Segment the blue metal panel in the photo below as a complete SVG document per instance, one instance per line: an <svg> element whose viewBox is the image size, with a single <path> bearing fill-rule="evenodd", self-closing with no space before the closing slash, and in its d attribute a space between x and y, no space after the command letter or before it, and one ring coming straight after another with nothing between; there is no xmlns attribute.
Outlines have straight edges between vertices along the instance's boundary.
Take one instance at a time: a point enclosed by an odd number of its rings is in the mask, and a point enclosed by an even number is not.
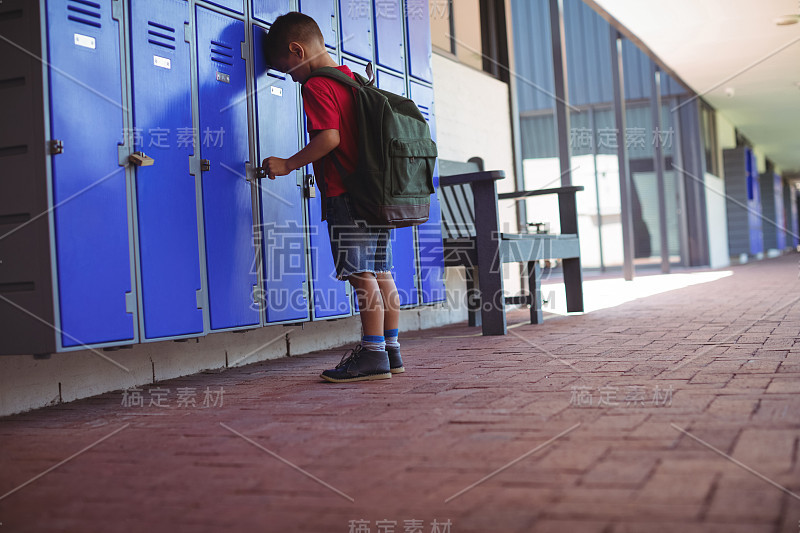
<svg viewBox="0 0 800 533"><path fill-rule="evenodd" d="M47 6L51 138L63 141L63 153L52 157L52 170L56 253L62 346L72 346L134 339L134 319L126 310L126 293L131 291L131 267L129 250L126 175L119 163L118 145L123 141L123 115L118 21L112 20L110 0L90 4L67 0L51 0Z"/></svg>
<svg viewBox="0 0 800 533"><path fill-rule="evenodd" d="M184 24L189 21L189 6L185 0L139 0L131 4L131 44L134 132L135 147L156 160L153 166L136 167L136 191L144 337L149 339L203 332L203 314L197 307L196 291L201 289L195 179L190 173L189 162L193 151L191 103L190 46L184 39Z"/></svg>
<svg viewBox="0 0 800 533"><path fill-rule="evenodd" d="M343 52L349 53L369 61L373 61L373 39L371 2L367 0L358 1L348 0L340 0L340 13L342 42L341 47Z"/></svg>
<svg viewBox="0 0 800 533"><path fill-rule="evenodd" d="M299 10L304 13L310 16L316 21L320 28L324 37L326 45L332 48L336 48L338 44L338 35L336 23L336 11L335 0L299 0Z"/></svg>
<svg viewBox="0 0 800 533"><path fill-rule="evenodd" d="M342 55L341 64L348 67L354 73L356 73L366 77L366 63L361 60L345 56Z"/></svg>
<svg viewBox="0 0 800 533"><path fill-rule="evenodd" d="M260 324L259 309L253 298L257 277L253 268L254 258L251 184L246 180L245 163L248 157L248 134L245 73L245 63L241 56L241 44L244 40L244 23L197 6L196 14L201 157L210 161L210 170L202 172L203 207L211 328L218 329Z"/></svg>
<svg viewBox="0 0 800 533"><path fill-rule="evenodd" d="M747 184L748 194L748 223L750 235L750 253L756 255L764 252L761 213L761 204L759 178L756 157L750 148L745 150L746 158Z"/></svg>
<svg viewBox="0 0 800 533"><path fill-rule="evenodd" d="M274 180L262 179L259 183L263 260L263 296L267 322L274 322L307 319L309 315L308 303L305 298L303 285L306 280L306 255L303 222L303 203L302 188L298 184L297 173L293 172L289 176L278 177ZM256 128L258 136L258 162L269 156L288 158L299 150L298 109L298 85L281 73L266 70L262 44L267 32L254 26L254 56L256 100Z"/></svg>
<svg viewBox="0 0 800 533"><path fill-rule="evenodd" d="M244 0L205 0L210 3L218 6L235 12L240 14L244 13L243 7L244 3Z"/></svg>
<svg viewBox="0 0 800 533"><path fill-rule="evenodd" d="M402 20L403 16L402 4L401 0L376 0L374 7L374 14L376 31L375 35L377 64L400 72L404 71L405 61L404 40Z"/></svg>
<svg viewBox="0 0 800 533"><path fill-rule="evenodd" d="M310 250L312 297L313 301L314 319L347 316L351 314L351 301L346 282L337 280L326 222L321 222L321 194L318 193L316 197L308 200L308 229ZM307 172L313 173L312 165L308 165Z"/></svg>
<svg viewBox="0 0 800 533"><path fill-rule="evenodd" d="M279 16L295 9L295 2L292 0L252 0L252 13L254 18L263 22L271 23Z"/></svg>
<svg viewBox="0 0 800 533"><path fill-rule="evenodd" d="M417 278L417 272L414 235L413 227L395 229L392 233L393 274L398 291L401 306L417 305L419 300L416 282ZM406 94L404 78L382 71L377 72L377 87L402 95Z"/></svg>
<svg viewBox="0 0 800 533"><path fill-rule="evenodd" d="M786 248L785 221L785 216L783 194L783 184L781 176L777 174L773 174L774 195L775 225L774 231L776 231L776 246L778 250L782 250Z"/></svg>
<svg viewBox="0 0 800 533"><path fill-rule="evenodd" d="M432 54L430 28L429 8L427 0L407 0L406 16L408 37L408 58L409 62L408 73L412 76L429 82L432 81L431 62Z"/></svg>
<svg viewBox="0 0 800 533"><path fill-rule="evenodd" d="M554 108L554 81L551 38L548 2L542 1L531 2L527 0L512 0L512 17L517 89L519 112Z"/></svg>
<svg viewBox="0 0 800 533"><path fill-rule="evenodd" d="M438 193L431 195L430 216L426 223L417 226L419 257L420 287L423 303L441 302L446 299L444 279L444 264L441 225L441 216ZM433 89L412 81L410 85L411 98L415 101L430 125L432 137L436 141L436 133L435 116L433 102ZM438 166L438 161L433 179L435 189L439 189Z"/></svg>

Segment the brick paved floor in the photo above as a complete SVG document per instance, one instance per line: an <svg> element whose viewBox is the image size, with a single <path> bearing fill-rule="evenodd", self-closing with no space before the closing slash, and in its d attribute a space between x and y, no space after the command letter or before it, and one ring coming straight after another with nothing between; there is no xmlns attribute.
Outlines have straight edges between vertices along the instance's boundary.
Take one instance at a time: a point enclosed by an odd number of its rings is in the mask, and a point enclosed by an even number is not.
<svg viewBox="0 0 800 533"><path fill-rule="evenodd" d="M520 325L504 338L469 337L476 331L461 325L408 334L402 339L408 372L383 381L341 385L318 382L317 372L338 362L342 351L329 351L163 382L143 389L145 405L155 397L154 387L169 389L164 407L122 407L122 391L0 419L0 531L180 531L451 532L798 532L800 519L800 393L800 286L797 253L785 257L732 268L734 275L579 316L557 317L540 326ZM222 406L202 407L204 391L224 390ZM178 406L180 387L196 394L196 406ZM13 489L49 469L53 470L8 495Z"/></svg>

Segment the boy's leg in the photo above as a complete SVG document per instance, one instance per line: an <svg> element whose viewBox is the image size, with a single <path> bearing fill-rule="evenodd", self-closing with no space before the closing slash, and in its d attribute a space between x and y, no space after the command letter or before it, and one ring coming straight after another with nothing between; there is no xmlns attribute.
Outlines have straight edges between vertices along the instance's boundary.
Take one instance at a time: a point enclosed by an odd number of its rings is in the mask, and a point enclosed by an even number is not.
<svg viewBox="0 0 800 533"><path fill-rule="evenodd" d="M381 292L381 288L375 274L368 272L361 272L349 276L349 281L355 290L357 298L362 326L363 336L383 336L384 326L384 301Z"/></svg>
<svg viewBox="0 0 800 533"><path fill-rule="evenodd" d="M377 280L384 303L383 323L384 327L385 348L389 356L390 371L393 373L400 373L405 371L402 360L398 338L399 315L400 307L399 297L393 277L390 272L385 272L376 274Z"/></svg>

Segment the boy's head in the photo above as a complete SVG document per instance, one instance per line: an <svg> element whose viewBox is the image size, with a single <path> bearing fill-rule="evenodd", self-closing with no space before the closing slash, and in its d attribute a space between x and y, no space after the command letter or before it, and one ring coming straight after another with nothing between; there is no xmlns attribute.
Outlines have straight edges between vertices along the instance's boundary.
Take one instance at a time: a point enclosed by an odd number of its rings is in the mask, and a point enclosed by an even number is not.
<svg viewBox="0 0 800 533"><path fill-rule="evenodd" d="M267 62L274 69L288 74L297 82L304 83L318 62L319 57L329 57L325 49L324 37L315 21L309 16L299 12L289 12L277 18L272 25L264 42L264 51Z"/></svg>

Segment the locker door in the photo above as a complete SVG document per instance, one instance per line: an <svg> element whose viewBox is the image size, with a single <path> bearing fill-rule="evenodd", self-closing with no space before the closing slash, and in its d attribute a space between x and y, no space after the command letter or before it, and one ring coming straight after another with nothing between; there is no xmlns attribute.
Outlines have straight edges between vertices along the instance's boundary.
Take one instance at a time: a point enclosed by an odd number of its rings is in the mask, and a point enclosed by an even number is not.
<svg viewBox="0 0 800 533"><path fill-rule="evenodd" d="M403 17L402 4L400 0L378 0L375 4L375 10L374 14L376 31L375 36L377 64L403 73L405 63L404 38L402 21Z"/></svg>
<svg viewBox="0 0 800 533"><path fill-rule="evenodd" d="M126 293L131 292L132 280L125 170L119 163L118 145L124 140L120 53L120 25L112 16L111 0L90 3L73 0L51 0L47 4L50 116L51 139L63 142L63 153L51 156L56 258L61 345L65 347L118 341L135 340L134 316L126 311Z"/></svg>
<svg viewBox="0 0 800 533"><path fill-rule="evenodd" d="M429 82L432 81L431 64L432 51L431 47L430 24L428 5L428 0L407 0L407 21L409 66L409 75Z"/></svg>
<svg viewBox="0 0 800 533"><path fill-rule="evenodd" d="M310 250L311 276L311 287L313 302L313 319L319 319L348 316L352 313L351 300L348 288L348 282L340 281L336 278L335 270L328 232L327 222L321 222L321 196L318 191L316 197L308 200L308 233ZM307 168L307 173L313 173L313 169L310 164Z"/></svg>
<svg viewBox="0 0 800 533"><path fill-rule="evenodd" d="M245 62L241 57L241 44L244 40L244 23L197 6L196 11L200 153L203 160L207 161L210 169L202 172L202 186L205 244L211 329L230 328L260 324L259 309L254 297L257 287L257 275L252 266L255 262L254 255L251 185L246 178L245 162L248 158L248 128L246 98Z"/></svg>
<svg viewBox="0 0 800 533"><path fill-rule="evenodd" d="M433 179L437 193L431 196L430 216L427 222L417 227L420 267L420 286L423 303L441 302L446 299L444 280L444 265L441 226L441 215L438 197L438 190L439 184L437 163ZM435 114L433 104L433 89L412 81L410 85L411 98L415 101L430 125L432 137L436 141Z"/></svg>
<svg viewBox="0 0 800 533"><path fill-rule="evenodd" d="M150 339L203 332L203 315L197 304L197 291L201 290L195 178L190 173L189 163L193 152L191 101L190 44L184 40L184 24L189 21L189 6L185 0L139 0L131 4L131 47L134 127L132 131L136 150L143 151L155 160L154 165L136 167L136 193L138 220L138 244L141 272L140 276L144 337Z"/></svg>
<svg viewBox="0 0 800 533"><path fill-rule="evenodd" d="M308 15L316 21L320 28L324 37L326 45L332 48L336 48L338 44L338 34L336 22L336 17L335 0L299 0L299 11Z"/></svg>
<svg viewBox="0 0 800 533"><path fill-rule="evenodd" d="M750 253L755 256L764 252L761 213L760 185L755 154L749 148L745 150L746 158L746 165L748 185L748 222L750 233Z"/></svg>
<svg viewBox="0 0 800 533"><path fill-rule="evenodd" d="M270 24L279 16L295 9L295 2L292 0L252 0L252 9L253 17L263 22Z"/></svg>
<svg viewBox="0 0 800 533"><path fill-rule="evenodd" d="M243 4L244 6L244 0L206 0L210 3L218 6L235 12L240 14L244 14Z"/></svg>
<svg viewBox="0 0 800 533"><path fill-rule="evenodd" d="M307 278L302 189L300 183L301 173L295 172L287 176L278 177L274 180L262 179L259 183L260 196L263 264L263 301L265 305L267 322L309 319L308 303L305 298L304 286ZM267 156L289 157L299 150L298 105L298 85L281 73L266 70L262 44L267 31L254 26L254 42L256 105L256 128L258 136L258 163Z"/></svg>
<svg viewBox="0 0 800 533"><path fill-rule="evenodd" d="M392 230L393 274L400 298L400 306L412 306L420 303L417 289L417 265L415 249L414 227L408 227ZM405 96L406 94L404 78L379 70L377 74L377 87Z"/></svg>
<svg viewBox="0 0 800 533"><path fill-rule="evenodd" d="M339 5L340 9L341 29L342 40L341 47L343 52L349 53L368 61L373 61L373 38L371 1L367 0L356 1L352 0L340 0Z"/></svg>

